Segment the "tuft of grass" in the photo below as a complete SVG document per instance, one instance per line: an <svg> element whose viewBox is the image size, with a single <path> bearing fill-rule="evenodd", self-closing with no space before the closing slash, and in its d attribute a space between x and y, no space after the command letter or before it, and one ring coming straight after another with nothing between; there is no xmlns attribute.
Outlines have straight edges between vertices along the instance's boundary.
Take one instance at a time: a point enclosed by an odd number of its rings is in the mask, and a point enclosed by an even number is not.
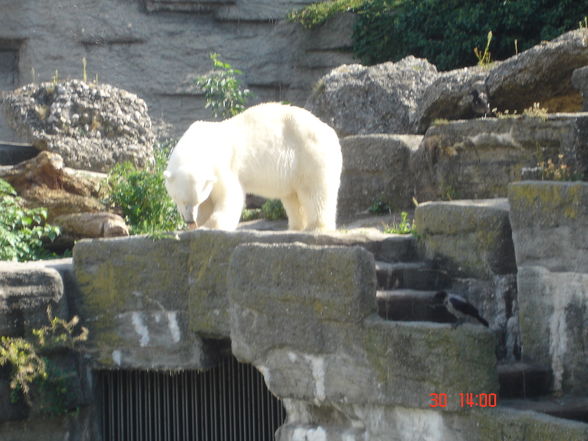
<svg viewBox="0 0 588 441"><path fill-rule="evenodd" d="M395 223L390 226L384 227L384 232L388 234L413 234L415 231L414 224L414 220L410 221L408 212L403 211L401 214L401 219L399 223Z"/></svg>
<svg viewBox="0 0 588 441"><path fill-rule="evenodd" d="M574 172L573 168L566 164L563 154L559 154L555 160L549 159L537 163L537 168L541 180L558 181L573 181L580 180L579 173Z"/></svg>
<svg viewBox="0 0 588 441"><path fill-rule="evenodd" d="M492 39L493 35L491 29L487 35L487 40L485 48L483 52L476 47L473 50L476 57L478 61L478 66L486 66L492 63L491 56L489 49Z"/></svg>
<svg viewBox="0 0 588 441"><path fill-rule="evenodd" d="M536 101L533 105L525 109L524 108L523 115L525 116L539 118L543 120L546 120L548 115L548 110L545 108L541 107L540 103Z"/></svg>

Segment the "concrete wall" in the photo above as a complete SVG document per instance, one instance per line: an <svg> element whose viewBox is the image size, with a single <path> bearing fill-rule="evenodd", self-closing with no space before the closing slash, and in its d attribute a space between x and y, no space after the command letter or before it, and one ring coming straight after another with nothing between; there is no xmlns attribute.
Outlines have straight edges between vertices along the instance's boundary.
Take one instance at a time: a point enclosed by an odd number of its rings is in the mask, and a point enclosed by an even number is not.
<svg viewBox="0 0 588 441"><path fill-rule="evenodd" d="M315 31L307 31L299 25L282 21L288 11L312 1L267 0L201 1L123 0L57 0L49 2L42 0L29 0L20 2L3 2L0 25L0 90L10 89L34 81L50 81L57 71L59 78L82 78L82 58L87 59L87 77L125 89L147 100L151 118L173 124L172 134L182 133L192 121L211 117L199 92L193 87L193 78L210 70L209 53L218 52L223 60L244 71L244 81L256 95L256 101L283 100L303 106L314 82L331 68L352 61L350 54L352 17L342 16ZM13 135L0 117L0 139L9 140Z"/></svg>
<svg viewBox="0 0 588 441"><path fill-rule="evenodd" d="M551 367L554 379L554 390L561 393L585 394L588 386L588 184L583 182L536 182L526 181L509 186L509 197L511 208L511 219L518 271L519 309L523 358L542 363Z"/></svg>

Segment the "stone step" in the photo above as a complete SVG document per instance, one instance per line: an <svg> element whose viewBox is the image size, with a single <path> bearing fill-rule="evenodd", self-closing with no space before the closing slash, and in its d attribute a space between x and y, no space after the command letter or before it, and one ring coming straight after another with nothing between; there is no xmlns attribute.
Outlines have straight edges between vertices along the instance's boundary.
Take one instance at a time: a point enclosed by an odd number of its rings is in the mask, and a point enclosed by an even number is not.
<svg viewBox="0 0 588 441"><path fill-rule="evenodd" d="M5 165L5 166L17 164L21 162L35 157L40 152L35 148L29 144L7 142L5 141L0 141L0 166Z"/></svg>
<svg viewBox="0 0 588 441"><path fill-rule="evenodd" d="M499 400L500 406L520 410L529 410L550 415L555 417L584 422L588 422L588 397L566 397L560 398L546 397L535 399L515 399Z"/></svg>
<svg viewBox="0 0 588 441"><path fill-rule="evenodd" d="M426 291L446 288L450 285L451 279L446 272L440 270L432 269L426 262L401 262L393 263L376 261L376 269L378 288L383 290L404 289L421 290Z"/></svg>
<svg viewBox="0 0 588 441"><path fill-rule="evenodd" d="M378 310L379 316L387 320L400 321L426 321L446 323L450 323L455 322L455 318L445 310L442 306L436 305L433 301L433 297L437 291L435 290L393 289L395 290L378 290L376 294Z"/></svg>
<svg viewBox="0 0 588 441"><path fill-rule="evenodd" d="M501 399L523 399L533 397L545 396L551 392L552 377L551 370L547 367L521 362L515 362L513 363L501 364L497 367L500 387L500 395Z"/></svg>

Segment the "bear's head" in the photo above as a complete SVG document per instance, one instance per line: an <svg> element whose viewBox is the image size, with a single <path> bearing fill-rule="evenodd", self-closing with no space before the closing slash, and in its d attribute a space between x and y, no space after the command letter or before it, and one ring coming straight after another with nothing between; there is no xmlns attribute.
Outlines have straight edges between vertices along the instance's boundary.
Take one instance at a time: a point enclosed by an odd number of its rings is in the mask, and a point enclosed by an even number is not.
<svg viewBox="0 0 588 441"><path fill-rule="evenodd" d="M201 204L208 199L213 189L216 179L213 175L203 175L196 177L193 171L186 168L179 168L173 171L168 168L164 171L165 185L168 193L176 204L181 215L188 224L195 223L198 216L198 209Z"/></svg>

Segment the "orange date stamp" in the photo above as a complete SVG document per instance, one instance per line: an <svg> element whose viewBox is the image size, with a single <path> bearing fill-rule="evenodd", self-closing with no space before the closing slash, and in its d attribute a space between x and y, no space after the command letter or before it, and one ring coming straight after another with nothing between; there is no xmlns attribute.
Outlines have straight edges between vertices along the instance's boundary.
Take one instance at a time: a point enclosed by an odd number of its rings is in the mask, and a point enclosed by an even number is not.
<svg viewBox="0 0 588 441"><path fill-rule="evenodd" d="M492 407L497 407L497 393L459 393L456 398L459 398L459 406L463 408L472 408L477 407L481 408ZM448 406L448 393L431 393L429 395L430 401L428 406L434 408L438 407L443 408Z"/></svg>

